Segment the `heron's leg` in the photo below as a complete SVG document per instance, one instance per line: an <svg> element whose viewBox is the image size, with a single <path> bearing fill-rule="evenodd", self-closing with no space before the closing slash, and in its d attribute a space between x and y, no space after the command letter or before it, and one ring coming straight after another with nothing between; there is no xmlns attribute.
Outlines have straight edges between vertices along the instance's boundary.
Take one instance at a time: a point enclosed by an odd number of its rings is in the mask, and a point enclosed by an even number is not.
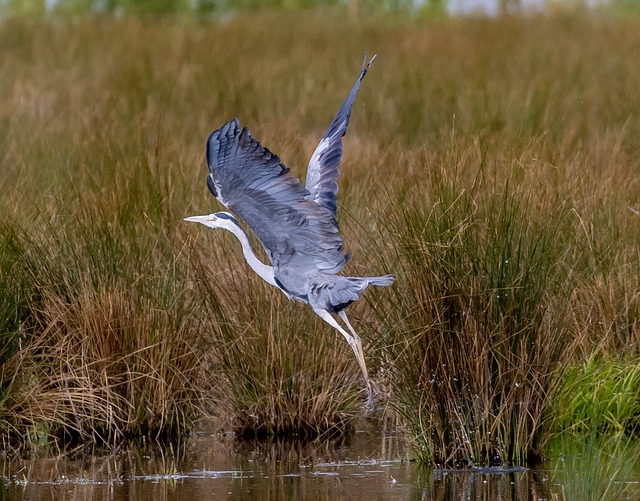
<svg viewBox="0 0 640 501"><path fill-rule="evenodd" d="M338 312L339 317L344 321L350 331L358 350L359 356L362 360L364 365L365 359L360 336L358 335L348 319L345 311L342 310ZM369 404L372 404L372 393L375 388L372 381L367 377L368 382L369 396Z"/></svg>
<svg viewBox="0 0 640 501"><path fill-rule="evenodd" d="M332 327L340 332L345 338L351 347L357 359L367 387L368 397L369 404L372 402L372 394L373 396L372 388L362 350L360 337L354 331L355 337L344 330L326 309L314 309L315 313Z"/></svg>
<svg viewBox="0 0 640 501"><path fill-rule="evenodd" d="M339 317L344 321L350 331L356 345L359 353L359 357L364 361L364 356L361 339L353 327L350 323L346 314L344 310L338 312Z"/></svg>

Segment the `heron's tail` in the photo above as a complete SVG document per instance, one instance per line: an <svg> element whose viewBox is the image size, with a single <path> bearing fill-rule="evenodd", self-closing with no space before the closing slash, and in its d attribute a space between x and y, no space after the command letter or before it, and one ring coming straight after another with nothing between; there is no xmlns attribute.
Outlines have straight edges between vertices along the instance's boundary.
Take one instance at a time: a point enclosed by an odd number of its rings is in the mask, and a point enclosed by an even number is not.
<svg viewBox="0 0 640 501"><path fill-rule="evenodd" d="M363 279L367 281L367 285L373 285L382 287L391 285L394 282L395 278L393 275L389 274L388 275L375 277L366 277Z"/></svg>
<svg viewBox="0 0 640 501"><path fill-rule="evenodd" d="M394 278L392 275L388 275L376 277L347 277L335 275L327 275L326 280L311 288L309 296L309 303L315 309L325 309L335 314L353 302L358 300L365 290L369 285L384 286L392 285Z"/></svg>

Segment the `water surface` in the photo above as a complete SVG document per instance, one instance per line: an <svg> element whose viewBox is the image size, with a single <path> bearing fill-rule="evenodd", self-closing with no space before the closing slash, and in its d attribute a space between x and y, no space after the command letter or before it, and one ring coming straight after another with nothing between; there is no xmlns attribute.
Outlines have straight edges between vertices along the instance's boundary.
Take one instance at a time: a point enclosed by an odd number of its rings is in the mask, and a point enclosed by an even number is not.
<svg viewBox="0 0 640 501"><path fill-rule="evenodd" d="M401 433L368 426L346 436L304 443L300 441L238 441L232 434L200 433L178 444L131 449L107 456L84 456L78 452L74 457L36 458L17 460L0 459L2 479L0 498L10 500L99 500L170 500L195 499L199 501L218 499L322 500L355 499L378 500L518 500L602 499L608 490L613 500L638 499L638 489L633 490L633 479L615 477L615 471L599 475L587 471L580 473L580 464L596 467L578 453L533 469L478 469L466 471L428 469L409 461ZM597 485L598 477L602 477L603 486Z"/></svg>

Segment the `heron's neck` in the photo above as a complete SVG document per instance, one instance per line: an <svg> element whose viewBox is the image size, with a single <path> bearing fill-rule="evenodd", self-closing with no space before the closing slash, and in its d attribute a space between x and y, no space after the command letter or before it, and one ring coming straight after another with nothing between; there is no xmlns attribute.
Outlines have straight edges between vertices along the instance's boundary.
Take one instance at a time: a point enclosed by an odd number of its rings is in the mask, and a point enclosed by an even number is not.
<svg viewBox="0 0 640 501"><path fill-rule="evenodd" d="M234 224L231 228L225 228L232 232L238 239L241 243L245 259L251 268L264 280L273 286L277 286L275 282L273 267L266 265L259 260L255 254L252 248L246 232L241 227Z"/></svg>

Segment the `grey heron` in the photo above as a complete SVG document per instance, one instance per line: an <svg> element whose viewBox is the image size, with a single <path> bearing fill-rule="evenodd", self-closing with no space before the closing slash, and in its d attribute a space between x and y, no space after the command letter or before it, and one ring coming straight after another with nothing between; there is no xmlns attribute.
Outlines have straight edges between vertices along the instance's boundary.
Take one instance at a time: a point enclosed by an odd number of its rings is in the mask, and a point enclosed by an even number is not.
<svg viewBox="0 0 640 501"><path fill-rule="evenodd" d="M218 201L232 212L252 230L266 251L272 265L263 264L255 254L245 231L234 215L227 212L218 212L207 215L187 217L185 221L196 222L212 228L223 228L234 234L240 242L246 262L265 281L281 290L288 298L307 303L318 316L344 336L355 354L367 387L368 403L372 402L373 387L369 378L360 338L351 324L344 310L350 304L359 299L369 285L389 286L395 278L391 275L368 277L350 277L338 275L350 258L350 252L345 255L336 217L339 165L342 158L342 138L346 132L356 94L362 80L375 59L375 54L367 64L366 55L359 77L316 148L309 162L305 186L296 178L288 174L289 170L278 157L259 143L246 127L241 129L238 119L234 118L208 137L206 152L209 173L206 180L208 188ZM334 313L344 322L346 329L339 324Z"/></svg>

